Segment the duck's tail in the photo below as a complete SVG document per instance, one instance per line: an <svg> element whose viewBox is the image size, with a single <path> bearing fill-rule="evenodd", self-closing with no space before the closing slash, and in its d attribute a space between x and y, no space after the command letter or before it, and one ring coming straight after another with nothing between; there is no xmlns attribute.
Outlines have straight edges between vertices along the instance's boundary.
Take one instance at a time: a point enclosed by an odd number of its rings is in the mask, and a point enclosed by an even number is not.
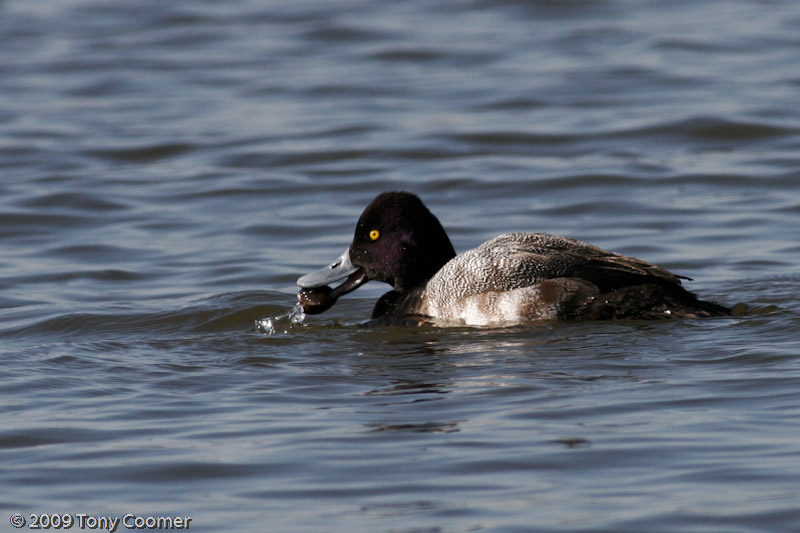
<svg viewBox="0 0 800 533"><path fill-rule="evenodd" d="M601 319L660 319L733 316L731 309L716 303L700 300L692 293L679 286L659 283L649 283L624 287L597 295L586 307L578 318Z"/></svg>

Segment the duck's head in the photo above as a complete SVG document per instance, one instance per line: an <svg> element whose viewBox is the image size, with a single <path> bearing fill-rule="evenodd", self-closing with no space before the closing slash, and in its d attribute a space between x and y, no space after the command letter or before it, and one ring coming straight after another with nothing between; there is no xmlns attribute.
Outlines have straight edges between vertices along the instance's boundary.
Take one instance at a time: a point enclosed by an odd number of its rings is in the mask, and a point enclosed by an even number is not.
<svg viewBox="0 0 800 533"><path fill-rule="evenodd" d="M393 286L395 291L402 293L420 285L428 280L446 263L455 256L455 252L446 233L437 218L430 212L416 195L406 192L384 192L377 196L365 209L357 223L353 240L347 250L332 264L298 279L297 283L302 289L297 296L307 314L319 314L331 307L339 297L352 291L370 280L383 281ZM331 289L328 284L345 279L341 285Z"/></svg>

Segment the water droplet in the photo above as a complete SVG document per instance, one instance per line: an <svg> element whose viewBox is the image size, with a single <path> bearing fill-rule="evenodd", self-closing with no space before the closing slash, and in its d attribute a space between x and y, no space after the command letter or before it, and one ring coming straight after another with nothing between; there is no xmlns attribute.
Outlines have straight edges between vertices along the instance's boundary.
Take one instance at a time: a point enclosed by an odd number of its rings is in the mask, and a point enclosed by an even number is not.
<svg viewBox="0 0 800 533"><path fill-rule="evenodd" d="M268 335L273 335L278 332L281 323L286 323L287 328L296 324L302 324L306 316L301 305L297 302L290 312L273 317L266 317L255 321L255 328L258 333L262 333ZM284 329L282 333L288 333L288 329Z"/></svg>
<svg viewBox="0 0 800 533"><path fill-rule="evenodd" d="M288 315L293 324L301 324L304 320L306 315L303 310L302 306L298 301Z"/></svg>
<svg viewBox="0 0 800 533"><path fill-rule="evenodd" d="M264 318L255 321L255 328L257 332L262 333L269 335L274 334L275 330L274 322L272 318Z"/></svg>

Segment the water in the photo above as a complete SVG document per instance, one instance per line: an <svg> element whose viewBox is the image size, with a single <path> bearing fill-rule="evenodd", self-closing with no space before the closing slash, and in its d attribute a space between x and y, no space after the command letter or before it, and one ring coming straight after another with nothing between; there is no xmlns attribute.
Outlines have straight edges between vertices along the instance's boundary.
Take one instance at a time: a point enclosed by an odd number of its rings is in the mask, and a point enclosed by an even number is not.
<svg viewBox="0 0 800 533"><path fill-rule="evenodd" d="M285 335L289 333L288 328L293 325L302 324L305 319L305 314L300 303L296 303L292 309L288 312L274 317L266 317L255 321L254 325L256 332L272 335L278 333L282 330Z"/></svg>
<svg viewBox="0 0 800 533"><path fill-rule="evenodd" d="M800 210L800 4L789 1L670 2L606 1L328 2L60 2L9 0L0 4L0 384L0 507L6 515L57 512L95 516L191 517L191 531L795 531L800 529L800 277L798 273ZM364 327L372 305L386 287L367 284L322 315L292 319L297 277L331 262L345 249L360 211L380 190L411 189L438 215L459 252L506 231L543 231L573 237L656 263L694 279L688 286L707 300L748 304L747 315L731 319L537 325L504 329Z"/></svg>

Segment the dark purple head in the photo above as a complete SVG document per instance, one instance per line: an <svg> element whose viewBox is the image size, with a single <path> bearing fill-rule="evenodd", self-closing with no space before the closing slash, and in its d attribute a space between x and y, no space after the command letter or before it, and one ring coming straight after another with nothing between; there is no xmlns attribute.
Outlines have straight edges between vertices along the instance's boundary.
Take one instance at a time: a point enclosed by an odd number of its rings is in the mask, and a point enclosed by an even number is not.
<svg viewBox="0 0 800 533"><path fill-rule="evenodd" d="M430 279L445 263L455 256L455 252L446 233L437 219L425 206L417 196L406 192L385 192L376 197L367 207L357 222L354 238L349 250L353 265L363 268L369 279L386 282L399 292L408 291Z"/></svg>
<svg viewBox="0 0 800 533"><path fill-rule="evenodd" d="M304 289L300 294L301 303L312 295L326 305L308 306L312 312L318 308L320 313L332 305L336 298L353 290L369 280L383 281L390 284L400 293L410 290L426 282L446 263L455 256L455 252L446 233L437 218L430 212L416 195L406 192L384 192L377 196L366 208L358 220L353 240L346 252L334 264L300 278L297 283ZM321 287L343 278L348 278L344 283L329 293Z"/></svg>

